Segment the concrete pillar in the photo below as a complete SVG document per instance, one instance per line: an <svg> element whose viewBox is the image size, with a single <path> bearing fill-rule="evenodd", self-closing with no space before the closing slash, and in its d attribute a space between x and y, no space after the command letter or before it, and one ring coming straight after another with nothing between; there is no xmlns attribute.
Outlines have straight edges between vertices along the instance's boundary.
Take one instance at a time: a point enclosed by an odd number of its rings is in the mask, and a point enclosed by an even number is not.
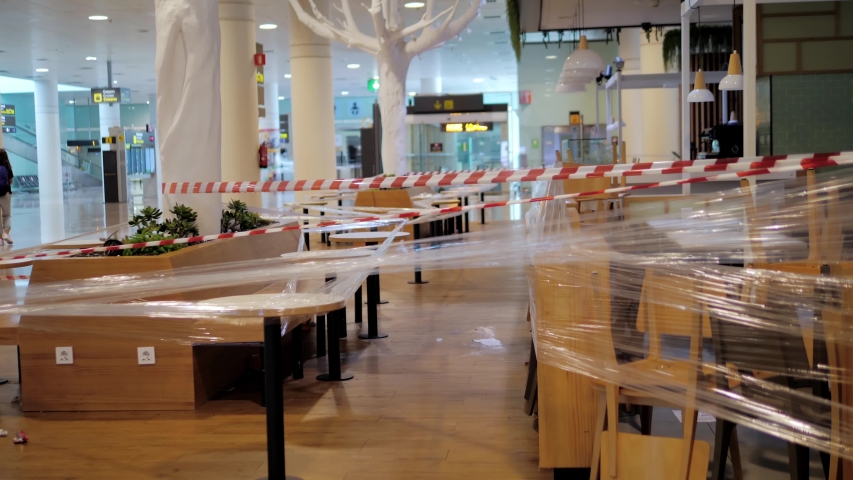
<svg viewBox="0 0 853 480"><path fill-rule="evenodd" d="M680 135L679 112L680 108L678 88L641 89L642 94L643 154L648 161L669 160L673 158L672 152L680 152ZM664 64L662 57L663 36L661 35L656 39L653 32L648 42L642 33L640 52L641 74L654 74L665 73ZM629 152L634 150L628 145Z"/></svg>
<svg viewBox="0 0 853 480"><path fill-rule="evenodd" d="M330 41L316 35L299 20L291 7L290 18L290 59L292 116L290 120L292 133L292 146L294 166L294 176L296 180L336 178L333 79ZM329 0L316 0L315 4L322 13L329 15Z"/></svg>
<svg viewBox="0 0 853 480"><path fill-rule="evenodd" d="M39 185L40 228L42 244L65 238L63 199L63 174L62 170L59 119L59 101L56 75L54 71L37 74L35 81L35 91L34 95Z"/></svg>
<svg viewBox="0 0 853 480"><path fill-rule="evenodd" d="M221 136L219 24L217 4L208 0L155 0L155 20L157 33L155 67L157 82L157 101L154 107L157 117L161 178L163 182L204 182L221 180ZM211 234L220 232L221 214L221 199L219 195L187 194L167 194L162 195L161 208L164 212L178 203L192 207L199 214L197 223L202 234Z"/></svg>
<svg viewBox="0 0 853 480"><path fill-rule="evenodd" d="M622 140L626 142L627 156L629 160L634 157L639 157L645 152L644 147L643 98L643 90L631 89L622 89L622 120L627 125L622 130ZM645 42L645 34L640 28L624 29L621 34L618 55L624 60L625 65L622 71L622 75L633 75L641 73L641 39ZM607 119L608 124L611 119Z"/></svg>
<svg viewBox="0 0 853 480"><path fill-rule="evenodd" d="M753 157L757 155L756 140L756 86L757 64L757 13L756 0L744 0L743 5L743 71L744 75L743 104L743 127L744 157Z"/></svg>
<svg viewBox="0 0 853 480"><path fill-rule="evenodd" d="M428 77L426 78L422 78L420 84L420 94L426 94L424 95L435 94L442 94L442 81L441 77Z"/></svg>
<svg viewBox="0 0 853 480"><path fill-rule="evenodd" d="M219 18L221 34L221 86L222 181L260 181L260 170L258 160L259 137L258 132L258 87L253 57L256 52L255 21L254 0L219 0ZM256 194L225 195L222 200L227 202L229 198L240 198L251 206L260 206L260 195Z"/></svg>
<svg viewBox="0 0 853 480"><path fill-rule="evenodd" d="M101 138L110 137L109 130L112 127L120 127L121 125L120 105L116 104L103 104L99 104L99 113L100 135ZM106 151L110 149L108 144L102 144L102 150Z"/></svg>

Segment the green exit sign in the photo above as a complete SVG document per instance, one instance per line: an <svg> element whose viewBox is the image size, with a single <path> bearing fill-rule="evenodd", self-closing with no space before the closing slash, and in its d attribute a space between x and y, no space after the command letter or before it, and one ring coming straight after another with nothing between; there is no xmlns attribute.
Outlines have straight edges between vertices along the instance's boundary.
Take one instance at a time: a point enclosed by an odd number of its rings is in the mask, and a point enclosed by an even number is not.
<svg viewBox="0 0 853 480"><path fill-rule="evenodd" d="M367 88L369 92L374 92L372 93L378 92L378 91L380 87L379 80L377 79L369 79L367 82Z"/></svg>

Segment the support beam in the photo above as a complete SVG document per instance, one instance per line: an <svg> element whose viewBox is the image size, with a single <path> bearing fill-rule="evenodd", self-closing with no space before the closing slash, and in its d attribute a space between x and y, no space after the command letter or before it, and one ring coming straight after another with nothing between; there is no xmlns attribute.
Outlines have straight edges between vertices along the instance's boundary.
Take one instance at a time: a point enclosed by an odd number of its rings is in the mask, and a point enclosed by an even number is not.
<svg viewBox="0 0 853 480"><path fill-rule="evenodd" d="M744 75L743 104L743 110L744 114L743 123L744 156L749 157L756 156L756 86L757 64L757 37L756 33L757 21L757 13L756 0L744 0L743 5L744 14L743 21L743 71Z"/></svg>
<svg viewBox="0 0 853 480"><path fill-rule="evenodd" d="M690 79L690 17L692 12L688 9L681 17L681 99L681 134L682 138L681 147L681 158L684 160L690 160L690 105L688 102L688 95L691 90ZM682 187L682 194L686 195L690 195L690 184L684 184ZM688 174L682 174L684 179L690 176Z"/></svg>

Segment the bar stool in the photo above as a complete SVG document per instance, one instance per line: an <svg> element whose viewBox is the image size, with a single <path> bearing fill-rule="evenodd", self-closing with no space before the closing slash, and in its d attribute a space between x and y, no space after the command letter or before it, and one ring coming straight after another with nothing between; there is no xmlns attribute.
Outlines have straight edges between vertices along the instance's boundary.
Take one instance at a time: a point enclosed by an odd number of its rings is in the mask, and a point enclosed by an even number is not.
<svg viewBox="0 0 853 480"><path fill-rule="evenodd" d="M223 297L198 302L199 305L221 307L227 310L228 316L241 317L259 317L264 319L264 365L268 469L268 479L286 479L284 428L283 385L281 334L281 317L312 315L337 311L345 306L345 300L328 294L320 293L290 293L288 294L263 294ZM333 362L329 361L330 371L329 375L333 375ZM336 373L340 376L340 364L338 360ZM329 342L333 345L337 348L337 342Z"/></svg>
<svg viewBox="0 0 853 480"><path fill-rule="evenodd" d="M378 333L378 309L380 290L379 272L376 270L369 275L367 279L368 330L368 333L358 335L362 339L376 339L388 337L387 335ZM329 238L332 243L340 243L363 244L369 246L374 246L381 242L389 238L398 239L407 238L410 234L406 232L352 232L340 234L332 234ZM356 293L357 299L360 300L361 293L360 288Z"/></svg>

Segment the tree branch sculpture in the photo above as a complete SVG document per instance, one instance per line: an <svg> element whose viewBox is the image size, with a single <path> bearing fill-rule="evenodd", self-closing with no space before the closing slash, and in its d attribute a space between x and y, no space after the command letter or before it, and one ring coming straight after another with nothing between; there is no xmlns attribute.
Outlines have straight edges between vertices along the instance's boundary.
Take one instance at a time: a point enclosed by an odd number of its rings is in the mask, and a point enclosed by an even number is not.
<svg viewBox="0 0 853 480"><path fill-rule="evenodd" d="M456 0L452 7L434 14L436 0L425 0L425 12L420 21L408 26L403 23L403 5L405 0L368 0L371 6L364 5L373 19L374 36L370 36L359 28L355 21L349 0L339 0L340 4L334 7L343 16L336 24L319 10L313 0L307 0L311 8L311 14L305 10L299 0L289 0L292 7L298 18L317 35L360 49L375 56L379 67L379 101L382 120L382 144L381 149L384 173L402 175L407 173L405 138L406 93L405 83L411 60L417 55L442 44L460 34L478 14L482 0L464 0L470 5L457 17L460 0Z"/></svg>

